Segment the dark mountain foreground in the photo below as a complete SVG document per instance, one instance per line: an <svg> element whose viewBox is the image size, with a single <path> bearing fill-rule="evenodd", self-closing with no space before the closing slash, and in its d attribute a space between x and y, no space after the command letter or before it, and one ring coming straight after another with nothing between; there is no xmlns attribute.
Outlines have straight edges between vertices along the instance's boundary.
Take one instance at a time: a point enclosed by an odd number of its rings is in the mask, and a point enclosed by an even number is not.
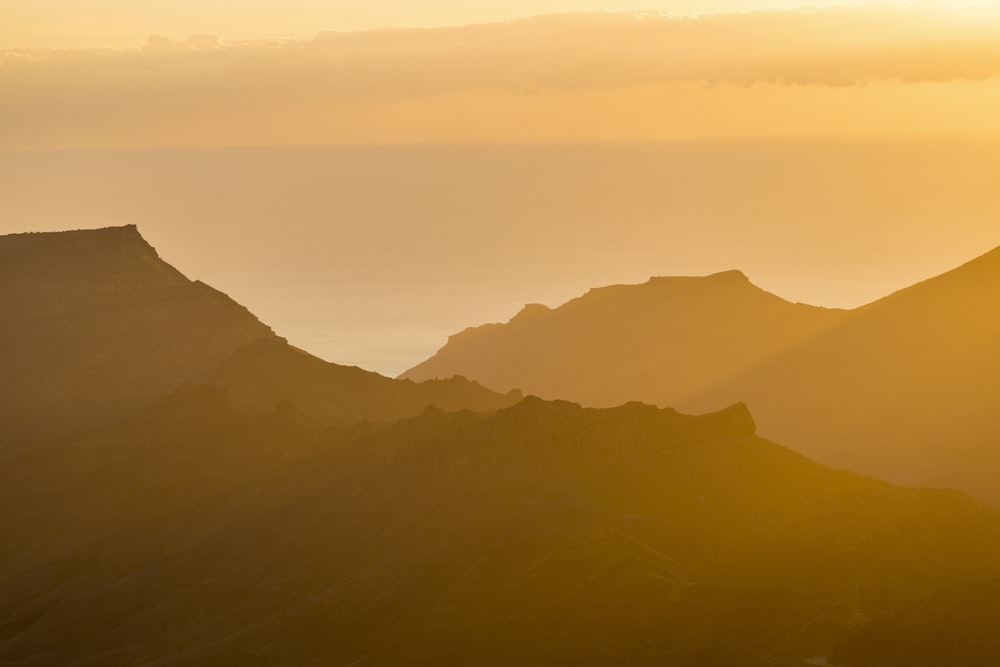
<svg viewBox="0 0 1000 667"><path fill-rule="evenodd" d="M830 311L784 301L757 288L736 271L703 278L659 278L639 286L618 286L594 290L554 310L533 305L504 325L487 325L455 335L435 356L402 375L417 380L461 374L501 391L514 386L546 398L564 398L599 407L637 400L694 412L711 411L740 400L749 404L763 434L821 461L899 483L958 488L1000 505L1000 253L999 248L959 268L852 311Z"/></svg>
<svg viewBox="0 0 1000 667"><path fill-rule="evenodd" d="M59 665L526 665L802 665L805 659L841 654L865 666L863 647L883 636L885 619L918 624L920 605L972 576L987 576L1000 562L1000 514L954 492L905 489L827 468L754 435L753 420L742 405L695 418L635 403L604 411L530 398L492 415L434 410L393 425L320 428L290 401L268 412L248 414L220 387L187 385L111 430L63 447L38 448L18 461L0 465L0 664L24 667Z"/></svg>
<svg viewBox="0 0 1000 667"><path fill-rule="evenodd" d="M0 370L0 456L34 443L101 428L137 411L184 382L203 382L211 379L233 388L244 408L271 410L283 398L301 398L300 406L325 422L351 423L364 419L387 422L418 414L431 403L451 408L495 409L513 403L517 398L501 396L460 378L420 385L324 362L290 346L234 300L202 283L190 280L161 259L133 226L93 230L0 236Z"/></svg>

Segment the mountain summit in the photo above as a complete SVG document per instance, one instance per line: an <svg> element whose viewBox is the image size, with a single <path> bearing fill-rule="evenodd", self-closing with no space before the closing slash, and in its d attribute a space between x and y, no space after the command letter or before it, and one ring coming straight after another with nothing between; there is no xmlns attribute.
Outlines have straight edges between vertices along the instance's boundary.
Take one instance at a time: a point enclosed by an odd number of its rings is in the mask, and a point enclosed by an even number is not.
<svg viewBox="0 0 1000 667"><path fill-rule="evenodd" d="M0 237L0 283L6 291L13 288L38 290L43 289L131 289L185 285L190 282L181 273L161 259L155 250L141 235L135 225L90 230L15 234Z"/></svg>

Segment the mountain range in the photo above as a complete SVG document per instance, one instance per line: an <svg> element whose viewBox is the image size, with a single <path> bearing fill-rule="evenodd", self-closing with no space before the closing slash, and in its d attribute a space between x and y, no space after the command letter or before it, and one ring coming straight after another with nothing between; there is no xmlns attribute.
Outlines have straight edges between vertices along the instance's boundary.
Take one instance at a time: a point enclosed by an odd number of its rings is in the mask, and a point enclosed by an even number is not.
<svg viewBox="0 0 1000 667"><path fill-rule="evenodd" d="M494 393L462 377L416 384L322 361L289 345L227 296L187 279L160 259L133 227L0 238L4 395L0 481L0 664L21 667L116 665L664 665L804 665L931 667L956 656L970 664L996 657L993 592L1000 577L1000 512L956 491L905 488L825 466L759 436L754 416L742 401L698 416L632 401L598 410L567 401ZM729 324L781 322L799 347L835 331L850 314L796 306L762 293L755 297L771 316L755 320L750 307ZM759 292L736 274L702 280L667 280L653 288ZM629 288L607 290L609 307Z"/></svg>
<svg viewBox="0 0 1000 667"><path fill-rule="evenodd" d="M530 305L509 322L473 328L452 337L438 353L401 376L418 380L459 373L500 391L513 386L545 398L565 398L593 406L609 406L633 399L695 412L714 410L738 400L750 405L762 433L822 462L905 484L959 488L1000 505L1000 303L1000 252L999 248L952 271L853 310L828 310L786 301L753 285L742 273L731 272L700 278L655 278L643 285L598 288L557 308Z"/></svg>

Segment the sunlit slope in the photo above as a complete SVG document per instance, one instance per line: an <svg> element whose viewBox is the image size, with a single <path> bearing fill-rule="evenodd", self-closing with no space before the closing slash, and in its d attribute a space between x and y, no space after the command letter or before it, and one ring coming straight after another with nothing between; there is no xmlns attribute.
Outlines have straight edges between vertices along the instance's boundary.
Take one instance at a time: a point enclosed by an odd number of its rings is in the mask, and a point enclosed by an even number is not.
<svg viewBox="0 0 1000 667"><path fill-rule="evenodd" d="M497 409L516 401L461 379L419 385L325 362L293 348L234 300L202 283L189 280L161 259L133 226L94 230L0 236L0 370L0 451L8 452L36 441L77 433L122 419L185 382L211 381L232 388L244 410L268 411L284 400L297 399L303 409L323 423L352 423L360 420L389 421L418 414L431 403L450 409Z"/></svg>
<svg viewBox="0 0 1000 667"><path fill-rule="evenodd" d="M901 482L961 488L993 502L1000 502L1000 248L950 272L901 291L853 312L853 317L832 330L779 356L704 397L703 405L739 396L751 405L764 433L823 461Z"/></svg>
<svg viewBox="0 0 1000 667"><path fill-rule="evenodd" d="M316 430L291 402L267 414L248 415L220 388L188 386L82 448L40 451L30 460L0 465L0 619L0 662L22 666L104 664L409 664L792 665L829 651L870 616L896 612L971 572L995 566L1000 555L1000 515L956 493L910 490L828 469L754 435L754 423L743 405L696 418L637 404L602 411L530 398L493 416L434 411L389 427Z"/></svg>
<svg viewBox="0 0 1000 667"><path fill-rule="evenodd" d="M416 380L463 374L499 391L517 388L547 398L563 398L594 406L613 406L635 399L680 409L695 408L692 398L798 343L845 320L846 312L790 303L753 285L741 272L732 271L701 278L685 277L655 278L642 285L620 285L596 289L553 310L540 305L528 306L506 325L493 324L467 330L453 337L436 355L401 376Z"/></svg>

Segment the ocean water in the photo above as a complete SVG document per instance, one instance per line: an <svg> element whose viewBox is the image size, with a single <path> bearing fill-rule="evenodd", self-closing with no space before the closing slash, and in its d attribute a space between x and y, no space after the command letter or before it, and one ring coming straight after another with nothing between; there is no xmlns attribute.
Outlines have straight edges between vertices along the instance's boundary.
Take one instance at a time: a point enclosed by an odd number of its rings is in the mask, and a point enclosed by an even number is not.
<svg viewBox="0 0 1000 667"><path fill-rule="evenodd" d="M381 147L288 147L0 153L0 233L99 227L134 223L165 259L193 279L200 279L233 296L296 345L329 360L396 375L435 352L452 333L484 322L509 320L525 303L559 304L599 285L643 282L653 275L702 275L737 267L758 285L791 300L831 306L855 306L955 266L1000 244L1000 200L994 178L1000 171L1000 139L922 140L901 141L802 141L718 143L441 145Z"/></svg>

